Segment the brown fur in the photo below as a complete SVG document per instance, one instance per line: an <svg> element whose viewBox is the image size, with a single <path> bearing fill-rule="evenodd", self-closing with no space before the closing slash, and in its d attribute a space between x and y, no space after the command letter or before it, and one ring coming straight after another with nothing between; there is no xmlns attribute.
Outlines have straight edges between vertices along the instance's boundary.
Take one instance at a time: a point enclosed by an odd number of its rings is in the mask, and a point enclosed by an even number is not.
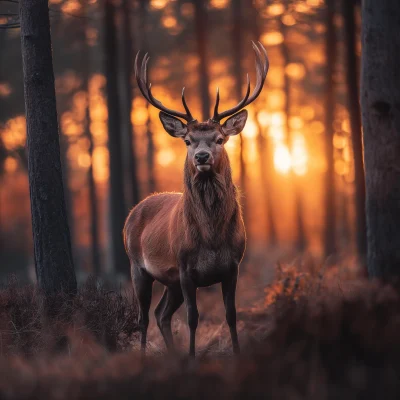
<svg viewBox="0 0 400 400"><path fill-rule="evenodd" d="M143 254L150 255L155 263L160 266L160 274L151 274L153 278L167 285L173 283L179 279L178 266L178 257L181 251L188 251L202 245L217 247L224 243L235 245L240 249L244 248L245 234L240 207L237 196L237 190L232 181L231 172L228 157L225 150L217 173L204 177L197 173L186 159L184 170L184 181L185 185L183 193L163 193L150 195L135 207L130 213L126 221L124 229L124 239L125 247L131 263L143 264ZM173 268L162 268L169 265Z"/></svg>
<svg viewBox="0 0 400 400"><path fill-rule="evenodd" d="M125 247L131 263L131 274L140 310L139 324L142 332L142 349L145 350L153 281L157 280L167 286L155 312L158 325L168 347L172 349L173 343L171 325L172 316L185 300L190 331L190 354L195 355L195 333L199 317L196 302L196 291L198 287L221 283L227 319L230 329L234 351L239 352L236 325L235 292L239 265L245 251L245 232L236 190L232 180L228 156L223 146L229 136L224 132L225 127L210 121L203 123L192 123L186 126L169 115L161 114L160 117L167 132L176 137L182 137L188 148L184 169L184 193L164 193L151 195L136 206L130 213L125 223L124 232ZM243 127L247 117L247 112L243 111L230 119L226 129L231 134L238 134ZM202 162L205 153L208 157Z"/></svg>

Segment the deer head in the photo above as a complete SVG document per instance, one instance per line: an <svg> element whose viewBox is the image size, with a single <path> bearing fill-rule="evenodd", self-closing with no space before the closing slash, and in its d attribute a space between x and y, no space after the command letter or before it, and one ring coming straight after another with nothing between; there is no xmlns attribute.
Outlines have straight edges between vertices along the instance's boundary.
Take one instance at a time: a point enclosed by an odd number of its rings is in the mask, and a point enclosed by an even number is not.
<svg viewBox="0 0 400 400"><path fill-rule="evenodd" d="M140 91L149 103L160 110L159 117L167 133L174 137L181 138L186 144L188 151L188 158L193 169L200 173L218 171L224 150L224 145L230 137L241 133L247 120L247 111L243 109L258 97L263 87L269 68L269 63L266 51L259 41L257 46L253 41L252 44L256 58L256 84L252 94L250 96L250 81L247 73L247 89L244 98L234 107L223 112L219 113L219 88L217 91L213 117L204 122L198 122L192 115L187 105L184 94L185 87L182 91L182 101L186 114L166 107L153 96L148 78L147 68L149 57L147 53L143 57L141 66L139 69L139 51L135 60L135 75ZM221 125L221 120L229 116L229 118ZM186 124L180 120L186 120Z"/></svg>

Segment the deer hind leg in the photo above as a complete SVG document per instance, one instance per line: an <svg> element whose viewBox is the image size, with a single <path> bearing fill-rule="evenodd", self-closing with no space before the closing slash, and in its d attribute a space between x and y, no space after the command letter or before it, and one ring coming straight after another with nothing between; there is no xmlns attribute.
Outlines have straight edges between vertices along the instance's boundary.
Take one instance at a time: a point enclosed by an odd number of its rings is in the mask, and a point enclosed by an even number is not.
<svg viewBox="0 0 400 400"><path fill-rule="evenodd" d="M171 325L172 316L176 311L182 304L184 299L180 285L178 285L171 287L166 287L164 291L163 295L159 303L156 308L155 313L157 324L165 341L166 345L169 350L174 350L173 338L172 334Z"/></svg>
<svg viewBox="0 0 400 400"><path fill-rule="evenodd" d="M134 266L132 269L132 278L135 291L136 297L139 307L139 318L138 322L141 335L141 349L143 353L145 353L146 347L148 324L149 326L149 311L151 303L152 294L152 290L154 279L143 269L138 266Z"/></svg>

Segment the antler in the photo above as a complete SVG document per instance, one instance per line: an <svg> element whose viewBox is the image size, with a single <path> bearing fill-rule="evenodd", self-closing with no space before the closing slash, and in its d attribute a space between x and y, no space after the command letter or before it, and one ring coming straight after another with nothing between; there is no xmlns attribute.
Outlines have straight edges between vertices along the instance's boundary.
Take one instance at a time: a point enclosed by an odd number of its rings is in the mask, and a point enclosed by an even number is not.
<svg viewBox="0 0 400 400"><path fill-rule="evenodd" d="M151 88L151 83L148 83L148 77L147 68L148 62L150 58L147 53L144 55L141 66L139 71L139 51L136 56L135 61L135 76L140 90L142 94L148 102L158 109L167 113L167 114L181 118L188 122L192 122L196 121L192 116L186 102L184 94L185 90L185 87L183 87L182 92L182 102L186 112L186 114L170 109L166 107L158 100L152 95Z"/></svg>
<svg viewBox="0 0 400 400"><path fill-rule="evenodd" d="M257 76L256 85L251 96L249 96L250 90L250 83L248 73L247 76L247 89L245 97L234 107L225 111L221 113L218 113L219 99L219 88L217 88L216 101L214 109L214 114L212 120L215 122L220 122L224 118L234 114L254 101L259 95L262 89L268 72L269 66L269 62L266 50L260 42L258 42L258 47L253 41L252 44L256 57L256 74Z"/></svg>

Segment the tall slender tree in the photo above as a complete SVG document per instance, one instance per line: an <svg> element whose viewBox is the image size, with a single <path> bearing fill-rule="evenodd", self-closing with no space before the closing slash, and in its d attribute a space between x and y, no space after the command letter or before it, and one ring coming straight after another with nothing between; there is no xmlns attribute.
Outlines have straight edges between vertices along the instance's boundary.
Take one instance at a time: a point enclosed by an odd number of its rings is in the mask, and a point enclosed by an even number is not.
<svg viewBox="0 0 400 400"><path fill-rule="evenodd" d="M355 4L354 0L343 0L342 4L344 21L345 33L346 67L346 79L350 121L354 159L355 181L355 202L356 224L356 243L359 256L364 259L366 255L366 226L365 203L365 181L363 159L361 122L361 114L359 101L358 74L356 48L356 33Z"/></svg>
<svg viewBox="0 0 400 400"><path fill-rule="evenodd" d="M71 293L76 293L77 285L72 256L70 236L65 205L61 165L56 103L52 57L48 2L44 0L19 0L19 8L21 31L21 49L22 53L25 106L27 131L28 166L35 265L39 285L48 296L61 291Z"/></svg>
<svg viewBox="0 0 400 400"><path fill-rule="evenodd" d="M272 199L273 181L272 177L273 171L272 153L270 144L264 128L259 121L259 112L262 107L262 101L258 103L253 103L253 107L256 107L255 121L257 126L257 141L260 158L260 172L262 184L264 191L264 198L267 217L267 234L269 245L273 246L277 244L277 234ZM252 3L248 29L252 34L254 40L260 40L261 34L259 13L253 1Z"/></svg>
<svg viewBox="0 0 400 400"><path fill-rule="evenodd" d="M284 85L285 101L284 105L285 119L285 125L287 144L290 151L293 143L292 134L290 123L291 110L292 106L291 101L292 100L291 93L291 81L289 76L286 71L286 67L290 64L290 57L287 39L287 27L280 18L280 27L283 38L281 46L281 50L284 66ZM301 189L297 178L292 168L290 172L293 184L295 207L295 214L296 246L299 251L304 251L306 247L306 239L303 212L303 204L301 194ZM285 12L288 12L288 1L285 0Z"/></svg>
<svg viewBox="0 0 400 400"><path fill-rule="evenodd" d="M148 182L148 192L152 193L156 190L155 169L155 148L150 116L149 109L149 105L150 104L146 103L147 113L148 117L146 123L147 149L147 160ZM141 36L140 40L142 49L148 49L147 37L148 17L148 0L140 0L139 22L140 28Z"/></svg>
<svg viewBox="0 0 400 400"><path fill-rule="evenodd" d="M89 91L90 69L90 48L87 43L88 19L87 20L88 10L86 2L82 0L83 28L82 47L83 45L82 56L82 65L83 89L86 94L84 134L89 143L89 154L91 161L87 173L89 199L90 215L90 228L92 268L93 273L98 276L101 274L102 269L100 255L100 246L98 222L98 208L96 188L96 184L94 176L93 159L94 147L94 143L90 128L91 119L90 112L90 95Z"/></svg>
<svg viewBox="0 0 400 400"><path fill-rule="evenodd" d="M129 272L129 268L128 259L126 255L122 238L122 232L127 211L125 206L123 184L122 150L121 137L120 108L117 77L118 73L117 63L118 57L117 57L116 16L116 9L113 0L105 0L104 19L105 30L104 37L104 45L106 65L105 66L108 118L108 139L110 166L110 196L111 250L113 267L116 272L122 276L127 276Z"/></svg>
<svg viewBox="0 0 400 400"><path fill-rule="evenodd" d="M79 268L80 264L79 260L77 260L77 248L75 234L74 206L74 194L69 184L71 176L71 168L69 164L67 155L69 147L68 137L63 132L61 128L60 135L60 155L63 174L62 176L63 180L64 196L67 216L70 233L72 253L73 254L74 264L76 268ZM61 99L59 106L59 110L62 116L64 109L65 105Z"/></svg>
<svg viewBox="0 0 400 400"><path fill-rule="evenodd" d="M333 129L335 105L334 84L334 75L336 59L336 46L337 46L334 22L335 8L335 0L326 0L326 40L325 44L326 58L326 79L325 102L325 155L327 166L324 185L325 185L325 207L324 240L324 252L326 257L336 252L336 224L335 191L334 153L333 141L334 127Z"/></svg>
<svg viewBox="0 0 400 400"><path fill-rule="evenodd" d="M202 114L202 120L205 121L210 117L210 111L209 78L208 69L207 46L208 17L205 8L205 2L202 0L194 0L195 8L195 25L197 48L199 59L199 86L201 100Z"/></svg>
<svg viewBox="0 0 400 400"><path fill-rule="evenodd" d="M133 96L132 78L133 74L133 67L132 58L135 53L133 46L131 22L132 22L132 10L130 0L122 0L122 48L123 72L122 77L123 83L122 87L123 91L122 101L123 109L124 130L126 146L124 146L125 152L124 157L126 160L125 176L126 186L130 188L130 196L125 197L131 201L131 204L135 205L139 202L140 198L139 186L137 172L134 132L131 120L131 116Z"/></svg>
<svg viewBox="0 0 400 400"><path fill-rule="evenodd" d="M241 0L233 0L232 3L233 21L231 37L232 37L233 63L233 70L235 81L235 96L239 102L243 97L242 93L243 89L242 61L243 57L243 53L242 49L243 45L242 13L243 13ZM239 155L240 175L240 190L243 195L241 200L243 211L243 217L245 221L248 214L248 209L246 195L246 166L244 157L245 151L245 144L243 139L243 135L240 135L240 151Z"/></svg>
<svg viewBox="0 0 400 400"><path fill-rule="evenodd" d="M369 276L387 279L400 276L400 169L399 165L400 143L400 76L399 72L400 58L400 37L399 33L400 17L400 2L396 0L363 0L362 5L362 60L361 83L361 104L363 127L365 171L366 181L367 246L368 250L367 263Z"/></svg>

